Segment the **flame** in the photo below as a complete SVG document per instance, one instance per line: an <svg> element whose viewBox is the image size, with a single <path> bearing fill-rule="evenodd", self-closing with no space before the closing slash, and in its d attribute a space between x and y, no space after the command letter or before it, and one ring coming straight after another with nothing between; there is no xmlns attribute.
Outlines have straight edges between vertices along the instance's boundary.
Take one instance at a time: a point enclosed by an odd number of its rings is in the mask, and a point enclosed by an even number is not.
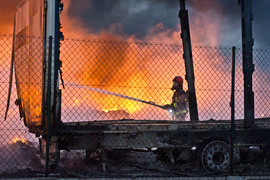
<svg viewBox="0 0 270 180"><path fill-rule="evenodd" d="M87 51L82 51L84 45L80 42L72 42L67 49L62 49L60 54L68 54L60 58L63 59L64 80L87 86L93 86L117 93L141 99L155 102L158 104L165 104L170 103L172 94L170 90L172 78L177 75L185 76L184 63L179 57L179 62L172 61L169 56L163 59L164 63L157 61L161 59L157 54L158 51L151 52L147 47L140 49L135 43L131 43L127 46L119 49L113 49L109 46L104 49L97 47L92 48L91 52ZM230 69L223 70L215 67L221 67L224 62L224 56L215 50L211 53L218 55L215 57L209 57L198 54L193 54L195 75L195 83L199 110L203 111L208 109L218 114L223 108L214 106L217 104L222 104L224 97L229 100L227 91L221 92L210 92L209 89L216 89L217 85L223 87L230 87ZM208 1L203 2L192 0L190 8L199 10L195 16L190 16L190 24L192 45L196 44L219 45L222 37L221 28L224 23L221 13L217 16L210 13L214 11L207 11L211 6L221 12L223 7L217 2ZM85 91L80 91L80 96L71 98L67 95L61 99L68 102L63 105L70 107L74 107L84 103L89 106L95 109L107 111L118 109L124 110L132 114L143 112L150 106L130 100L93 92ZM133 35L129 36L125 34L120 24L112 24L109 29L100 31L97 36L92 30L86 27L79 18L70 17L69 10L69 6L72 0L65 0L65 5L63 13L61 15L62 31L66 37L74 36L93 39L94 38L119 40L140 41ZM169 29L161 23L157 23L142 40L149 42L176 43L182 43L179 34L180 24L176 16L175 29ZM26 92L22 97L28 97L29 101L40 100L41 96L34 87L27 86L22 88L22 91ZM42 108L37 102L33 104L31 115L35 114L38 118ZM121 54L118 59L114 59L113 53L104 56L105 60L96 55L111 51ZM1 64L11 58L4 55L1 46L0 51ZM171 69L164 71L165 63L176 65ZM145 89L135 87L157 87L161 89L160 91ZM87 2L79 8L88 8L92 4ZM7 26L3 22L0 27L11 27L13 22ZM74 77L73 72L69 72L68 69L74 69L77 75ZM153 65L147 63L153 61L152 57L157 59ZM68 57L69 52L76 52L77 54L73 53L71 57ZM24 90L31 88L31 93L28 93ZM118 31L118 36L108 32L115 32ZM101 69L105 70L102 74L97 71ZM137 51L143 52L138 57ZM241 68L237 67L239 72L241 75ZM1 44L5 44L5 40L2 40ZM183 89L187 89L186 82ZM228 79L220 82L225 77ZM97 62L105 62L97 65ZM14 3L12 0L7 3ZM80 61L80 65L75 63ZM239 84L243 84L241 79ZM13 12L9 14L15 15ZM204 67L201 62L204 62ZM205 73L206 71L212 74ZM265 115L261 114L262 118ZM135 50L130 47L133 46Z"/></svg>
<svg viewBox="0 0 270 180"><path fill-rule="evenodd" d="M63 70L65 71L63 79L68 82L75 82L85 86L102 88L109 91L141 99L155 102L158 104L170 104L172 93L169 89L171 86L171 81L175 75L185 75L184 65L184 61L176 62L168 57L162 57L164 62L158 62L162 59L158 55L158 50L152 51L146 47L142 48L131 41L139 41L136 37L132 35L128 37L123 33L117 36L110 33L121 29L121 25L115 23L107 30L103 30L99 32L99 39L106 39L120 40L127 39L132 42L127 45L122 47L118 46L116 47L106 46L102 48L97 47L91 48L91 52L87 51L82 51L84 45L80 42L74 42L73 46L61 50L61 54L69 54L69 52L77 52L70 57L66 56L60 57L63 61ZM135 101L98 93L86 91L81 91L80 97L64 97L63 100L68 99L65 106L74 107L85 102L85 104L99 110L107 111L117 109L125 110L131 114L137 113L150 106ZM190 17L191 37L193 44L206 43L209 45L214 45L219 44L221 22L214 16L204 16ZM62 30L66 37L75 35L80 37L95 38L98 37L84 26L81 20L70 16L68 12L71 0L66 0L64 10L61 19L63 26ZM180 43L179 31L180 27L178 18L175 25L179 30L169 29L161 23L157 23L142 40L147 41L161 41L164 43ZM195 76L196 80L195 84L197 89L204 89L206 83L210 89L220 82L209 83L209 74L204 73L209 67L211 60L206 57L202 57L198 54L194 54ZM218 94L213 93L209 94L209 91L197 91L198 103L200 109L206 109L213 104L215 99L220 99ZM229 71L220 73L220 70L216 69L211 72L211 76L220 77L226 75L230 76ZM34 94L34 89L32 86L33 93L25 94L24 97L34 97L28 99L40 99L40 95ZM160 87L160 91L151 90L137 87L156 87ZM217 66L223 62L221 54L214 63ZM166 69L166 64L174 64L176 65L164 73L164 66ZM38 117L42 108L38 106L36 107L35 114ZM210 63L202 68L200 64L195 60ZM148 64L148 62L153 61L152 57L156 57L155 64ZM76 77L73 76L73 72L69 72L68 69L73 69L76 73ZM229 87L228 80L223 86ZM139 50L143 55L138 56ZM218 108L213 110L218 113ZM99 54L105 54L101 58ZM116 51L118 56L114 57ZM185 82L184 89L187 89ZM79 67L74 68L75 64ZM209 99L213 99L212 103ZM80 7L85 9L85 6ZM77 65L76 62L81 62Z"/></svg>
<svg viewBox="0 0 270 180"><path fill-rule="evenodd" d="M22 82L20 85L20 93L22 101L21 102L22 107L25 111L25 113L27 121L27 125L32 125L30 124L34 122L37 123L41 123L42 111L42 106L40 105L42 101L42 90L39 84L35 82L29 81L29 84L24 84L26 78L21 77L20 82Z"/></svg>
<svg viewBox="0 0 270 180"><path fill-rule="evenodd" d="M118 109L116 105L114 108L110 109L103 109L101 110L107 113L110 111L117 111Z"/></svg>
<svg viewBox="0 0 270 180"><path fill-rule="evenodd" d="M42 106L37 106L36 109L36 117L41 117L42 115Z"/></svg>
<svg viewBox="0 0 270 180"><path fill-rule="evenodd" d="M160 61L161 57L158 57L158 50L152 51L146 47L142 49L131 41L141 41L133 35L129 36L125 34L120 24L113 24L106 30L99 31L98 36L94 34L82 24L82 20L69 16L68 11L71 0L66 0L65 7L62 16L63 31L66 36L75 36L93 38L116 40L127 40L132 42L124 47L119 46L117 47L102 45L102 49L98 46L88 48L92 51L81 51L85 48L83 43L77 42L67 50L62 49L62 54L66 54L63 50L78 53L72 57L61 57L63 60L63 69L74 69L74 64L73 59L77 59L81 63L75 68L76 78L68 76L69 72L64 73L64 79L68 82L75 82L84 86L99 88L109 91L148 101L153 101L159 104L167 104L171 102L172 92L170 89L173 77L177 75L185 76L184 61L177 63L169 57L163 58L164 64ZM106 111L118 109L125 110L131 114L135 114L150 106L142 103L109 95L86 91L81 91L82 97L75 97L80 101L88 105L90 104L95 109ZM190 20L191 26L191 30L192 44L202 44L215 45L219 44L220 30L222 24L219 20L220 17L210 15L204 16L191 16ZM180 25L177 18L175 29L169 29L161 23L156 23L142 41L152 42L175 43L182 43L179 34ZM204 104L211 99L216 99L218 95L211 94L210 97L207 91L198 91L198 103L204 106L198 106L202 109L207 109ZM205 85L209 83L208 75L206 75L201 71L195 71L196 85L199 89L204 89ZM199 59L200 61L211 62L210 59L203 58L199 55L194 55L194 60ZM158 87L161 89L158 91L136 87ZM164 74L164 68L166 68L166 64L175 64L175 66L167 66L171 68ZM153 57L157 58L154 65L148 64L149 62L153 61ZM216 70L213 74L219 76L220 71ZM223 63L222 57L215 63ZM199 65L194 69L203 69ZM183 89L187 89L186 82ZM118 35L111 34L116 31ZM142 52L139 56L136 52ZM73 106L79 104L75 102ZM197 3L193 6L199 6ZM210 67L204 67L205 70ZM218 6L219 10L222 7ZM214 83L209 86L214 86Z"/></svg>
<svg viewBox="0 0 270 180"><path fill-rule="evenodd" d="M77 98L73 97L74 103L73 102L73 107L77 106L80 102Z"/></svg>
<svg viewBox="0 0 270 180"><path fill-rule="evenodd" d="M14 144L18 142L21 142L25 144L27 141L26 139L22 138L17 138L17 137L11 142Z"/></svg>

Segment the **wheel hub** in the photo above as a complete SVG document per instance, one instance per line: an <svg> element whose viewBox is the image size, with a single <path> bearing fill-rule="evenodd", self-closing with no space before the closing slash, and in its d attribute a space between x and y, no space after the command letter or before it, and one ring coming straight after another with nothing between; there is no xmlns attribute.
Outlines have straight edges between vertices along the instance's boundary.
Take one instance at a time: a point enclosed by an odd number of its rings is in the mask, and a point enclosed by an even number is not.
<svg viewBox="0 0 270 180"><path fill-rule="evenodd" d="M201 160L202 162L203 167L208 171L226 171L229 169L230 163L230 158L229 145L226 143L222 141L213 141L206 145L202 152Z"/></svg>

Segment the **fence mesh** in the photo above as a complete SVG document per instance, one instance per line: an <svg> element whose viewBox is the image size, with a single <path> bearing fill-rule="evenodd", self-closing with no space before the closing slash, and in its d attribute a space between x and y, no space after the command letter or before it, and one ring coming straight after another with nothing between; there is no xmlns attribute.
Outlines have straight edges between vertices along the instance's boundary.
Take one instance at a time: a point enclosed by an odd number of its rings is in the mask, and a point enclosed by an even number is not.
<svg viewBox="0 0 270 180"><path fill-rule="evenodd" d="M218 135L223 134L229 138L230 134L222 128L230 129L231 109L230 105L231 90L232 48L226 47L193 46L193 54L196 92L200 124L190 123L190 116L189 111L182 122L177 122L169 111L145 102L154 102L158 105L171 104L173 94L172 81L175 76L185 76L185 65L182 56L182 46L177 44L170 44L99 39L94 40L86 39L66 39L61 43L60 58L62 62L62 72L59 80L61 92L61 121L52 131L53 137L61 137L56 144L59 149L58 155L60 159L57 170L62 177L74 176L81 177L101 177L109 174L115 176L204 176L207 171L211 175L221 175L228 167L225 163L229 163L229 143L225 140L215 139L214 143L204 141L198 145L193 143L202 136L209 137L214 133ZM13 76L10 105L6 121L4 118L7 104L12 46L12 36L0 34L0 38L1 106L0 144L1 152L0 177L12 176L17 177L23 173L26 177L37 176L44 173L45 163L44 148L42 139L46 138L45 127L42 123L42 106L43 58L44 54L42 39L35 37L27 37L29 43L15 55L16 84ZM267 146L262 147L263 138L268 136L268 132L257 130L253 132L247 132L243 136L236 134L235 140L235 161L233 172L240 174L258 174L269 175L269 171L264 150ZM256 50L254 52L255 70L253 76L253 89L255 96L255 118L261 120L270 117L270 93L269 89L270 75L270 51L265 49ZM235 119L244 119L244 92L241 48L236 48L236 57ZM19 108L15 104L16 99L22 99L21 107L24 118L20 118ZM250 140L249 145L239 148L243 137ZM33 130L33 126L43 129L38 133ZM170 138L174 135L181 136L182 140ZM183 90L187 90L187 84L184 80ZM222 120L220 124L214 126L218 120ZM219 169L214 173L210 172L215 168ZM214 161L219 165L210 165ZM269 121L264 128L269 128ZM108 169L104 172L105 163ZM254 137L252 133L260 134ZM108 157L104 160L105 152ZM36 136L40 136L41 142Z"/></svg>
<svg viewBox="0 0 270 180"><path fill-rule="evenodd" d="M132 42L105 40L74 40L68 39L63 42L61 56L63 62L63 77L66 87L63 91L63 112L62 121L95 120L118 119L128 118L137 119L170 120L171 116L168 112L142 103L117 96L119 94L147 101L152 101L158 104L163 104L170 103L172 95L170 88L172 85L172 79L175 75L184 74L184 65L181 60L179 52L181 47L177 45L155 44L140 42ZM103 93L98 90L104 90L109 91Z"/></svg>

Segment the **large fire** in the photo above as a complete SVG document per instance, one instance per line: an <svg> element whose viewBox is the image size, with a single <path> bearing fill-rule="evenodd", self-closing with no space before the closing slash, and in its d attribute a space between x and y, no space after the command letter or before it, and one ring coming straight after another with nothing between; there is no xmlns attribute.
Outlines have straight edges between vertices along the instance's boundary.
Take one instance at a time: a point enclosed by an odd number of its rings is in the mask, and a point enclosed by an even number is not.
<svg viewBox="0 0 270 180"><path fill-rule="evenodd" d="M133 41L119 41L120 37L117 37L111 34L104 34L102 37L101 43L96 43L89 40L83 42L81 41L75 41L75 45L67 49L63 48L62 50L63 70L64 70L63 77L65 81L75 83L85 87L89 87L96 88L119 94L147 101L154 101L159 104L170 103L172 94L170 90L172 83L171 77L175 76L173 72L180 72L184 73L184 70L181 66L176 64L170 72L165 74L163 68L165 68L172 64L174 60L166 57L159 57L158 51L158 47L153 46L154 50L147 49L148 47L142 44L138 44ZM101 111L102 110L113 109L116 107L129 113L133 114L149 106L132 100L114 96L89 90L81 90L77 89L79 96L73 98L73 106L79 102L85 105ZM76 52L76 54L71 56L67 55L70 52ZM62 43L64 48L65 43L69 44L69 39ZM73 59L77 59L74 63ZM75 62L79 62L77 66ZM137 52L144 52L142 54ZM161 63L161 58L163 58Z"/></svg>
<svg viewBox="0 0 270 180"><path fill-rule="evenodd" d="M98 88L148 101L153 101L159 104L165 104L170 103L172 94L170 88L172 84L171 80L177 75L185 76L184 62L182 59L176 60L171 58L172 54L166 57L158 57L158 50L147 49L147 45L142 49L133 41L140 41L134 35L127 38L124 33L122 37L111 34L103 30L98 36L90 33L80 22L80 20L69 17L67 11L63 12L63 31L66 36L77 34L81 37L92 38L96 38L108 40L118 40L129 39L131 43L121 47L117 46L115 47L109 44L103 44L102 47L91 47L89 51L82 51L84 44L79 42L67 50L77 52L73 59L83 60L74 71L77 72L76 76L76 80L68 77L68 71L64 79L69 82L75 82L81 85ZM93 92L85 92L79 101L90 102L94 108L100 110L118 108L126 111L133 115L150 107L148 105L121 98ZM191 22L192 44L198 44L207 39L208 45L218 44L220 39L219 28L221 23L213 16L201 17L191 17L190 22ZM179 35L179 31L173 31L164 27L162 23L157 23L149 32L144 41L162 41L164 43L182 43ZM218 82L209 83L209 74L205 74L203 68L207 69L210 67L196 67L195 63L195 69L196 87L199 89L205 89L205 84L210 85L207 87L211 88ZM198 91L199 96L198 101L200 105L199 108L210 108L204 106L205 102L209 101L209 99L216 99L221 95L210 94L206 91ZM64 54L62 57L63 63L63 69L72 68L73 63L71 58L67 58ZM207 57L202 57L198 54L194 56L194 60L208 62L212 60ZM215 63L222 63L224 58L220 55ZM69 9L70 1L65 1L65 10ZM220 76L219 70L211 73L216 77ZM159 92L155 92L155 87L161 88ZM152 89L136 88L137 87L151 87ZM175 25L179 27L178 18ZM174 64L174 66L168 66L163 64ZM143 52L142 55L138 55L137 52ZM229 86L229 80L224 85ZM161 109L156 111L165 113ZM185 83L183 88L188 89ZM179 57L183 55L178 51ZM70 27L77 25L75 29ZM205 33L210 30L212 33ZM152 61L155 64L148 64ZM159 62L162 58L163 62Z"/></svg>
<svg viewBox="0 0 270 180"><path fill-rule="evenodd" d="M112 92L129 96L147 101L153 101L159 104L166 104L171 102L172 91L170 91L171 81L175 76L180 75L184 77L185 73L185 69L184 62L182 58L182 52L166 52L166 57L162 56L159 49L152 49L147 46L138 45L135 41L142 42L133 35L128 36L125 34L119 35L115 35L105 30L100 31L98 35L91 33L91 29L87 29L78 18L70 17L68 11L71 0L65 0L65 5L63 13L61 15L62 31L66 37L74 36L84 38L117 41L124 40L130 42L123 45L99 44L92 46L85 47L88 43L84 41L76 41L61 49L61 59L63 62L63 78L65 82L72 82L84 86L98 88ZM230 62L226 62L224 55L215 48L211 48L213 56L204 55L201 53L193 54L195 75L195 83L197 94L198 107L200 111L210 111L214 113L218 113L229 106L230 75ZM63 90L63 108L79 107L83 106L100 111L109 111L117 107L118 110L123 110L133 115L140 115L148 111L153 111L156 113L163 113L165 111L139 102L87 90L77 90L77 96L71 97L69 93L76 91L74 90ZM196 44L219 45L222 38L221 34L221 29L223 17L213 16L210 11L205 11L205 7L196 1L192 1L192 5L193 9L203 8L198 12L205 13L200 16L190 16L190 24L192 45ZM178 30L172 30L167 28L161 23L157 23L142 40L148 42L177 43L181 44L181 40L179 35L179 19L176 17L175 25ZM35 104L35 112L32 113L39 117L41 110L40 104ZM121 29L121 24L113 24L109 27L115 30ZM222 7L215 1L213 6L222 12ZM237 64L237 74L242 74L241 69L241 65ZM215 104L224 104L224 98L226 98L226 106L216 107ZM238 80L239 86L242 86L242 80ZM179 58L172 58L177 53ZM36 98L35 92L30 96ZM187 89L186 82L183 89ZM67 39L67 44L72 42ZM216 87L222 87L222 91ZM65 46L65 40L62 44Z"/></svg>
<svg viewBox="0 0 270 180"><path fill-rule="evenodd" d="M119 36L114 35L104 30L100 32L98 36L91 33L81 24L79 19L75 19L69 16L65 10L62 17L63 23L63 31L66 36L77 34L81 37L85 38L115 41L127 40L129 43L122 45L117 45L108 43L98 44L90 46L86 43L78 41L71 47L67 49L63 48L61 60L63 60L64 79L68 82L74 82L83 86L98 88L112 92L129 96L147 101L153 101L159 104L167 104L171 102L172 92L170 88L172 85L172 80L175 76L180 75L184 77L185 73L185 67L180 48L178 52L167 52L165 57L161 56L158 48L153 50L153 46L146 46L142 47L134 42L141 41L134 36L127 37L127 35ZM111 110L115 108L123 110L135 116L140 116L145 113L156 112L152 114L168 114L163 110L138 102L113 96L85 90L80 90L80 97L76 97L76 101L81 102L85 105L101 111L104 110ZM196 82L195 81L196 88L204 90L197 92L198 96L199 109L209 109L209 99L213 99L212 103L215 103L214 99L220 99L220 94L210 93L209 95L209 91L205 91L205 84L210 89L220 82L209 82L209 74L204 73L212 63L210 57L202 56L198 54L193 55L195 63L194 65ZM191 24L192 42L194 44L201 43L206 40L208 45L218 44L220 39L219 31L220 23L214 16L209 16L205 17L202 16L198 17L192 17L190 20ZM162 23L158 23L148 33L143 40L152 42L158 41L164 43L182 43L178 31L174 31L164 27ZM214 62L217 66L224 61L222 55L219 55ZM217 69L211 72L211 76L220 77L220 71ZM76 78L71 77L67 69L73 69L76 74ZM65 9L69 9L70 1L65 1ZM74 58L80 62L74 70ZM196 66L201 62L206 62L204 67ZM72 57L65 51L76 52ZM226 81L224 85L229 87L231 81ZM175 53L179 54L179 59L174 58ZM113 24L109 27L119 26L119 24ZM178 18L176 24L180 30ZM226 76L230 75L229 71L225 72ZM183 89L187 89L186 82ZM205 33L210 30L211 28L211 33ZM162 116L160 117L166 119L167 117ZM73 102L69 104L78 104ZM71 29L69 27L77 27ZM202 28L203 26L209 28Z"/></svg>

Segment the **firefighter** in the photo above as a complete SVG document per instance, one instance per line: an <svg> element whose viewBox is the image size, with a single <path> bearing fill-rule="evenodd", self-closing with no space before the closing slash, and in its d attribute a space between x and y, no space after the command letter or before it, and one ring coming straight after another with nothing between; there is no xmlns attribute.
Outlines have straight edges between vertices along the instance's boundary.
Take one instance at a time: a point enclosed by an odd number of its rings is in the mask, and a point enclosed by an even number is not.
<svg viewBox="0 0 270 180"><path fill-rule="evenodd" d="M175 91L174 92L172 99L172 103L163 106L163 109L168 110L171 112L173 116L173 120L185 121L185 118L188 111L187 109L188 101L188 97L187 93L183 90L183 78L180 76L176 76L173 80L173 85L171 89L171 90Z"/></svg>

